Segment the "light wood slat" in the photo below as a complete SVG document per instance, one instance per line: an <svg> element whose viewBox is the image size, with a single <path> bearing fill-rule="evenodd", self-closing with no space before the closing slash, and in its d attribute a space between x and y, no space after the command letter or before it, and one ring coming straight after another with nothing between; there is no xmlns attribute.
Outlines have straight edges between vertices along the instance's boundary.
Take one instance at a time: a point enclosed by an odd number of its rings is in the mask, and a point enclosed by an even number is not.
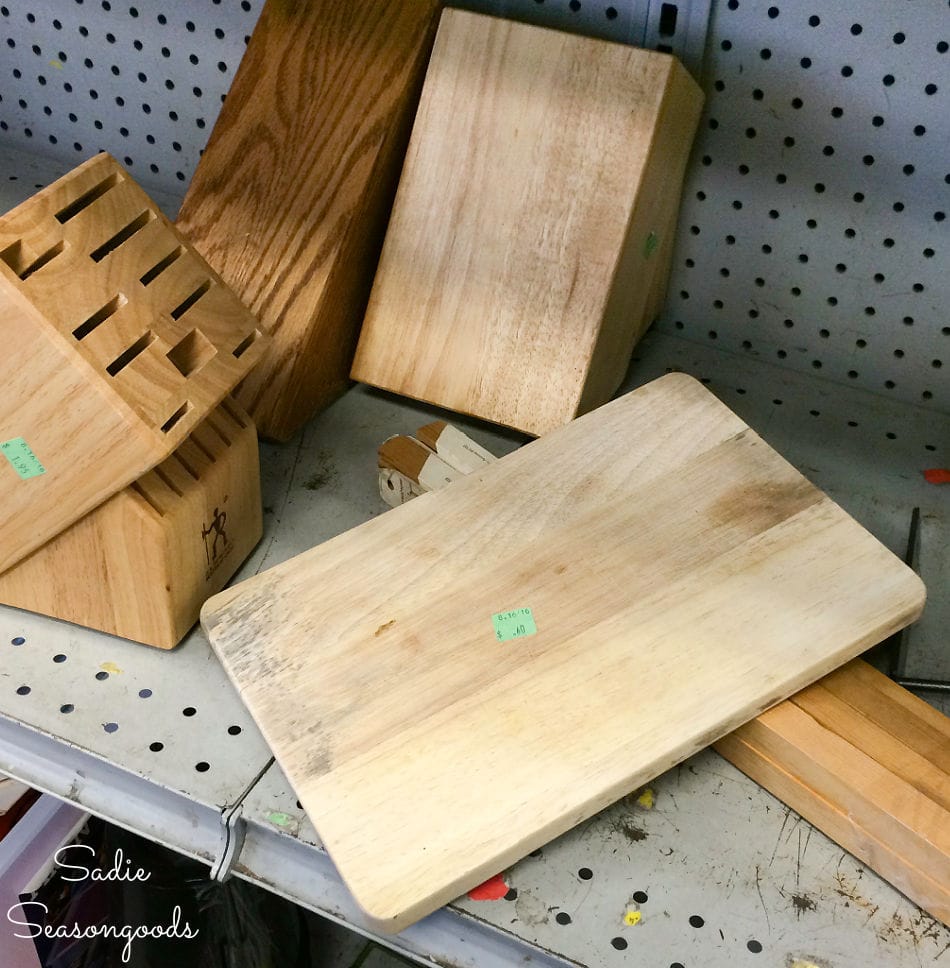
<svg viewBox="0 0 950 968"><path fill-rule="evenodd" d="M895 848L889 834L876 836L853 816L850 804L863 795L861 790L851 791L846 799L826 798L794 771L789 770L783 758L769 756L753 742L747 731L743 728L720 739L714 746L719 753L872 869L935 918L950 926L950 888L947 881L934 879L931 866L918 867Z"/></svg>

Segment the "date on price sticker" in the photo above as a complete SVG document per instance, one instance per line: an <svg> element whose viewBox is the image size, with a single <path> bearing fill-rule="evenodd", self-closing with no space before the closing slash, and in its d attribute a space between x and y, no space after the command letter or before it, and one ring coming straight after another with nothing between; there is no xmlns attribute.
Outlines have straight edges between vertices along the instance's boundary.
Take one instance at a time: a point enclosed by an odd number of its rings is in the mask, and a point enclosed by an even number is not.
<svg viewBox="0 0 950 968"><path fill-rule="evenodd" d="M502 642L517 638L524 637L536 634L537 628L531 609L526 607L495 614L491 617L497 641Z"/></svg>

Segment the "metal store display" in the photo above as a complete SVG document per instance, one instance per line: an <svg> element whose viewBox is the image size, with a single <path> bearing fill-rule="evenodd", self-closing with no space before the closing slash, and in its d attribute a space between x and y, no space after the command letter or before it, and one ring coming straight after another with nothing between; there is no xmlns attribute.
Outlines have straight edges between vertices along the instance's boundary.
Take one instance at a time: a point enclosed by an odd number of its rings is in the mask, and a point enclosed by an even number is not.
<svg viewBox="0 0 950 968"><path fill-rule="evenodd" d="M947 466L950 429L948 236L950 113L950 13L945 3L813 5L717 0L710 13L702 81L708 97L685 191L667 310L636 353L627 385L638 385L674 367L701 378L776 448L898 553L903 553L913 507L921 507L920 568L931 594L925 617L910 633L908 674L948 678L950 662L943 640L950 618L946 495L922 478L923 469ZM496 901L461 900L387 942L428 964L508 966L530 955L533 964L688 966L722 964L927 965L950 946L950 933L712 752L705 751L504 873L509 893ZM0 608L0 763L4 770L130 829L208 862L219 876L243 876L361 930L360 918L283 777L199 631L169 654L10 609ZM100 148L111 151L173 215L255 22L260 3L25 2L0 5L0 208L7 209ZM263 447L265 539L240 574L249 575L386 510L376 493L375 448L384 437L431 420L432 409L359 388L314 420L294 443ZM468 6L619 39L671 46L669 5L515 0ZM516 436L460 420L460 426L497 454L514 448ZM679 3L675 23L693 39L703 6ZM385 850L386 831L367 831Z"/></svg>

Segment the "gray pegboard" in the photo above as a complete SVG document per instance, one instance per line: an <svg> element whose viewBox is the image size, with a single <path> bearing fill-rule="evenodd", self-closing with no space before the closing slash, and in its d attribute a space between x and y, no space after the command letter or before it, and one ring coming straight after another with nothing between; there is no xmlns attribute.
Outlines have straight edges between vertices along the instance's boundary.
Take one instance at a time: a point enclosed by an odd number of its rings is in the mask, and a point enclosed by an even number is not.
<svg viewBox="0 0 950 968"><path fill-rule="evenodd" d="M950 14L945 0L896 5L860 0L846 4L770 3L766 0L722 0L713 10L706 60L707 103L686 186L668 303L659 328L699 341L945 412L950 408L950 328L945 309L950 302L948 212L950 208Z"/></svg>
<svg viewBox="0 0 950 968"><path fill-rule="evenodd" d="M5 144L74 165L104 149L123 162L144 187L182 195L205 145L262 6L262 0L223 3L219 0L191 0L187 4L156 0L129 3L125 0L13 0L0 6L0 138Z"/></svg>

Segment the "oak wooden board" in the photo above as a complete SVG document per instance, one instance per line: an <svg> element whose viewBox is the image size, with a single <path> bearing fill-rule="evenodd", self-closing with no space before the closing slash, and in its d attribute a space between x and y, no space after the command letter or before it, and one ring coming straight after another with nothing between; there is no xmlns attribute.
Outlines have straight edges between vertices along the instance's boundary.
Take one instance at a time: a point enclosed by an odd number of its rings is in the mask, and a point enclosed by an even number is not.
<svg viewBox="0 0 950 968"><path fill-rule="evenodd" d="M233 400L226 399L166 460L0 575L0 602L168 650L177 645L197 621L203 601L223 588L263 534L258 442L252 421Z"/></svg>
<svg viewBox="0 0 950 968"><path fill-rule="evenodd" d="M669 55L449 8L442 16L352 371L357 380L535 434L547 432L609 399L621 382L634 345L662 306L684 170L704 97L686 70Z"/></svg>
<svg viewBox="0 0 950 968"><path fill-rule="evenodd" d="M915 574L796 471L697 381L674 373L622 397L515 452L213 597L201 612L207 634L353 894L377 929L397 932L913 620L923 607L924 588ZM521 608L531 609L537 633L499 642L492 616Z"/></svg>
<svg viewBox="0 0 950 968"><path fill-rule="evenodd" d="M306 3L267 0L179 213L178 225L259 318L273 341L267 357L236 394L264 436L284 441L347 388L352 359L433 38L441 0L310 0Z"/></svg>
<svg viewBox="0 0 950 968"><path fill-rule="evenodd" d="M100 153L0 217L0 333L7 376L0 405L0 573L169 456L250 370L267 344L251 314L112 157Z"/></svg>

